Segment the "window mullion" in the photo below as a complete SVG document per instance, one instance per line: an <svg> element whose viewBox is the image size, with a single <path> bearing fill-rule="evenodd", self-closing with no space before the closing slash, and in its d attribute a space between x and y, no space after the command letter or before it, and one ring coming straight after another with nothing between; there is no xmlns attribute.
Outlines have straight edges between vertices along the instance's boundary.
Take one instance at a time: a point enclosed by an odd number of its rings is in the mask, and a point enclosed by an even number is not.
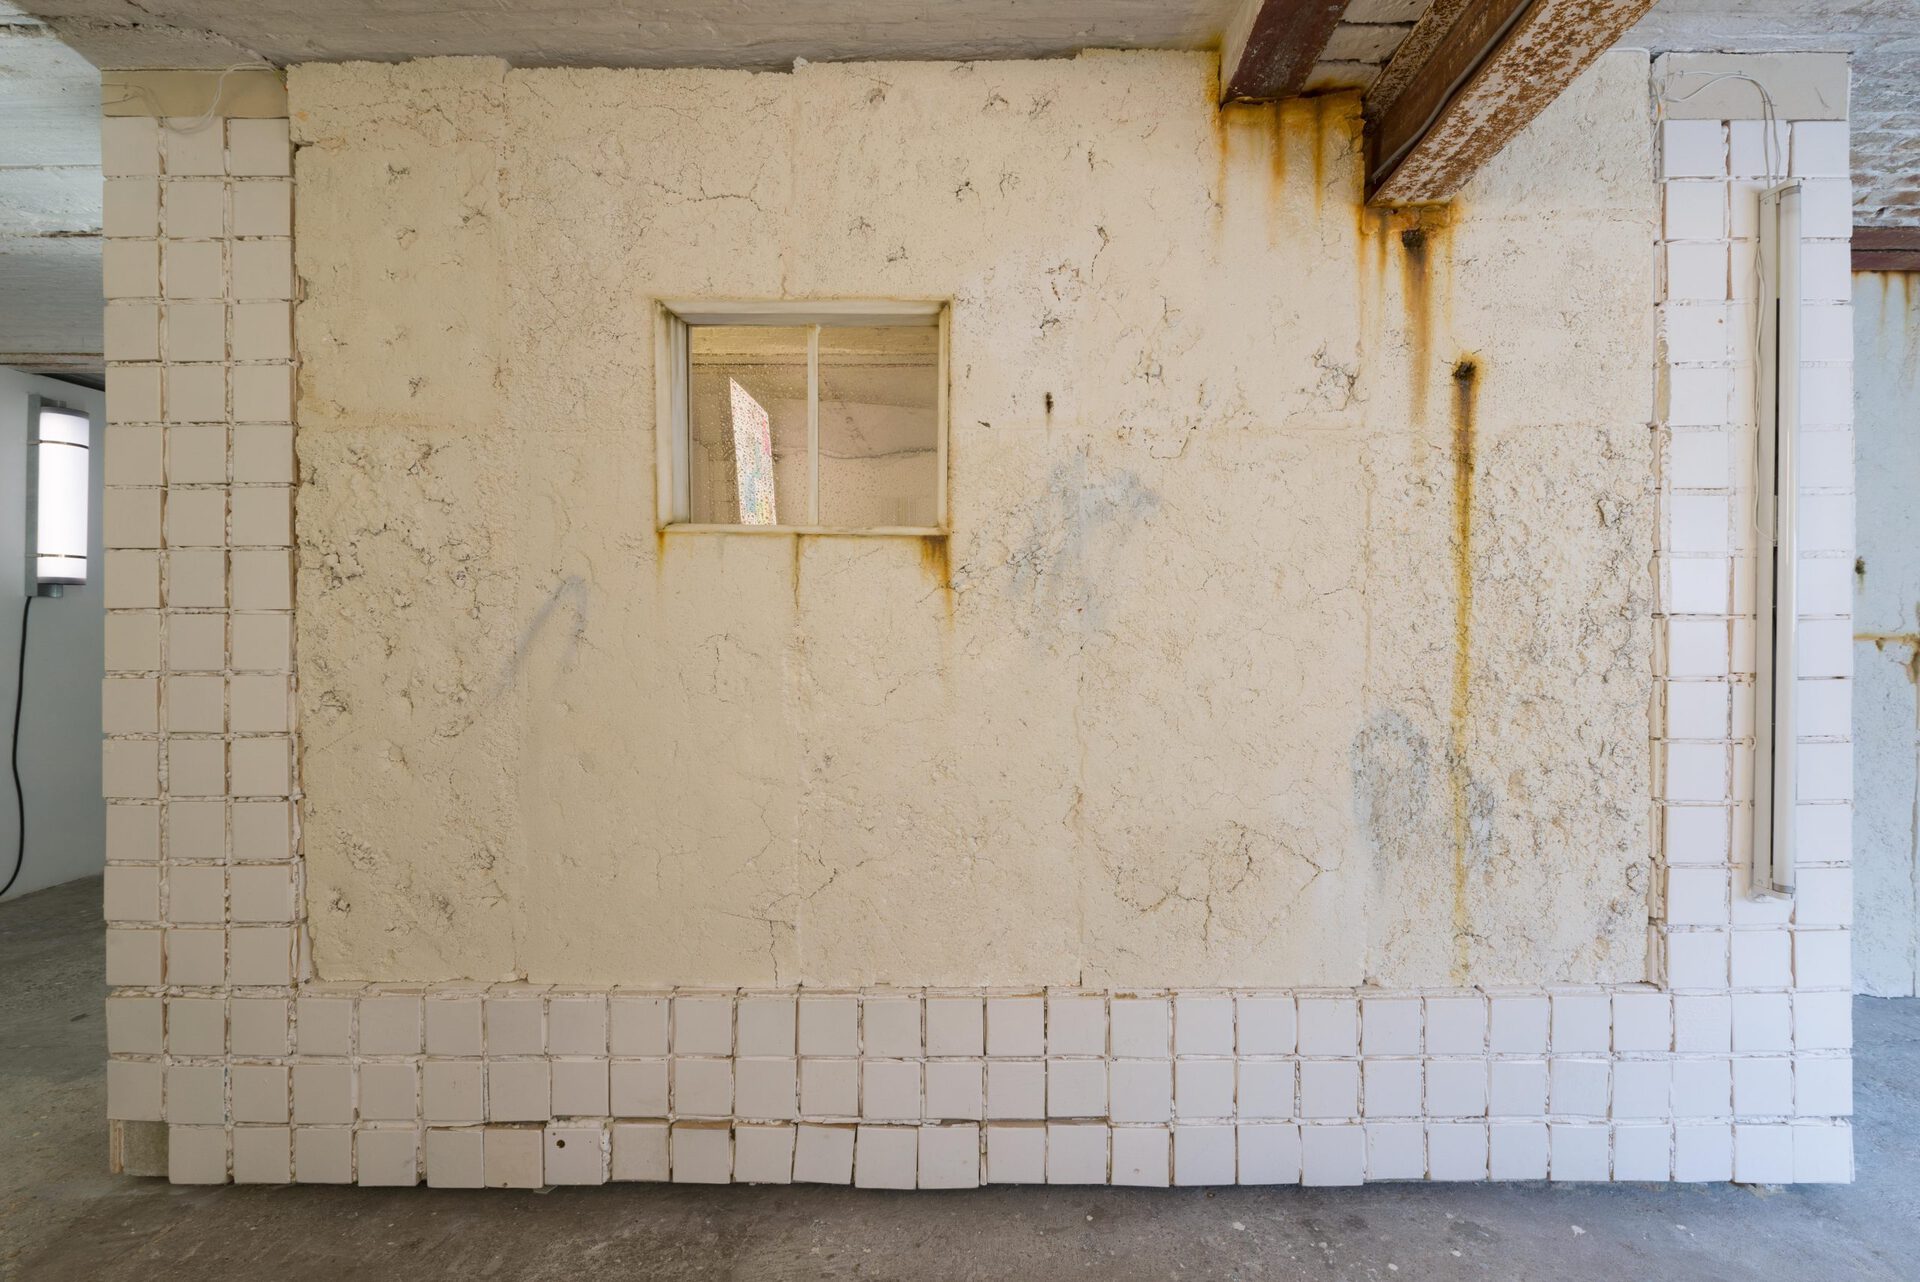
<svg viewBox="0 0 1920 1282"><path fill-rule="evenodd" d="M808 380L807 413L809 481L808 525L820 526L820 436L819 413L819 350L820 326L816 324L809 328L808 347Z"/></svg>

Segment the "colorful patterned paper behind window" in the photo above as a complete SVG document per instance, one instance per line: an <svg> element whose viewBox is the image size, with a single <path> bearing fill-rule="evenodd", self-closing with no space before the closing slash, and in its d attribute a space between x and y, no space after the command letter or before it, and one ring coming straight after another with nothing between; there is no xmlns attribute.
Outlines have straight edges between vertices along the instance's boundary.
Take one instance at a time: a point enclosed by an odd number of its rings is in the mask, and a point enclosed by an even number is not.
<svg viewBox="0 0 1920 1282"><path fill-rule="evenodd" d="M771 525L777 524L770 415L736 380L729 379L729 383L740 524Z"/></svg>

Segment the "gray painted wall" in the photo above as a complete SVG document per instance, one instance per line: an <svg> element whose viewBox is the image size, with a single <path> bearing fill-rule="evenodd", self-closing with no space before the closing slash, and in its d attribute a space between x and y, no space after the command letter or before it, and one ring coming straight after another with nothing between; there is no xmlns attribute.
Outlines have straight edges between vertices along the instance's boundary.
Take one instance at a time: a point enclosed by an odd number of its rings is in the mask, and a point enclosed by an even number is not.
<svg viewBox="0 0 1920 1282"><path fill-rule="evenodd" d="M104 670L104 620L100 513L102 500L104 395L98 391L0 366L0 741L11 735L20 635L20 612L27 593L26 544L27 400L33 392L90 412L95 422L91 482L89 583L68 588L61 599L42 598L33 605L20 744L20 767L27 815L28 843L25 868L8 897L100 872L104 862L105 807L101 797L101 674ZM17 831L11 777L0 760L0 883L12 871Z"/></svg>
<svg viewBox="0 0 1920 1282"><path fill-rule="evenodd" d="M1916 801L1920 796L1920 721L1915 682L1920 644L1920 273L1859 273L1854 275L1858 551L1862 572L1856 574L1854 727L1856 808L1855 957L1856 989L1885 996L1914 995L1920 975L1920 864L1916 844Z"/></svg>

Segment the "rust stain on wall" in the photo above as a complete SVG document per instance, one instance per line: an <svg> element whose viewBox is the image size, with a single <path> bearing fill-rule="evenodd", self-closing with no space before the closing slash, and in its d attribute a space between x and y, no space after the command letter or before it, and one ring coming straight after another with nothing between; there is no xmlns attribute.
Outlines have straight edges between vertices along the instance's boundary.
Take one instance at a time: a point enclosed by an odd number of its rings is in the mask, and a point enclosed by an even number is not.
<svg viewBox="0 0 1920 1282"><path fill-rule="evenodd" d="M1468 867L1470 832L1469 716L1471 708L1471 620L1473 593L1472 552L1475 445L1475 413L1478 367L1473 357L1461 357L1454 366L1452 411L1453 433L1453 568L1455 580L1454 661L1450 715L1449 778L1453 859L1452 907L1454 951L1452 963L1454 982L1464 982L1469 974L1469 946Z"/></svg>
<svg viewBox="0 0 1920 1282"><path fill-rule="evenodd" d="M1857 642L1873 643L1877 652L1884 654L1889 646L1906 647L1911 651L1904 666L1909 680L1920 686L1920 632L1867 632L1855 632L1853 639ZM1920 614L1920 607L1916 607L1916 612Z"/></svg>
<svg viewBox="0 0 1920 1282"><path fill-rule="evenodd" d="M1436 298L1436 284L1442 294L1451 294L1451 241L1444 213L1438 210L1403 211L1384 220L1388 227L1397 227L1401 250L1401 293L1409 355L1409 398L1412 421L1417 425L1425 422L1430 384L1436 301L1442 306L1445 315L1451 316L1451 297Z"/></svg>
<svg viewBox="0 0 1920 1282"><path fill-rule="evenodd" d="M793 606L797 615L801 605L801 585L802 579L803 543L807 535L796 533L791 540L791 585Z"/></svg>
<svg viewBox="0 0 1920 1282"><path fill-rule="evenodd" d="M950 557L950 536L946 534L923 535L919 538L921 567L935 584L942 597L946 621L950 626L954 621L955 595L952 583Z"/></svg>

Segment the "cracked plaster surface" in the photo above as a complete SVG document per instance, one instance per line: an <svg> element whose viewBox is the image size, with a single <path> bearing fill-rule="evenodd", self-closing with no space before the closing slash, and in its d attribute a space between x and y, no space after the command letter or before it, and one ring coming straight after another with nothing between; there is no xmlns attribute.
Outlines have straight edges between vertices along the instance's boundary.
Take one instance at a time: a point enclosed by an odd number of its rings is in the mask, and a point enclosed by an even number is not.
<svg viewBox="0 0 1920 1282"><path fill-rule="evenodd" d="M1216 111L1209 57L1157 52L1026 63L810 65L795 73L511 69L490 60L298 66L289 74L299 193L299 644L304 835L315 963L323 979L526 978L573 984L1433 984L1640 979L1648 898L1653 198L1644 55L1608 54L1475 180L1447 216L1364 212L1356 99ZM654 524L653 299L664 297L951 298L950 541L657 533Z"/></svg>

